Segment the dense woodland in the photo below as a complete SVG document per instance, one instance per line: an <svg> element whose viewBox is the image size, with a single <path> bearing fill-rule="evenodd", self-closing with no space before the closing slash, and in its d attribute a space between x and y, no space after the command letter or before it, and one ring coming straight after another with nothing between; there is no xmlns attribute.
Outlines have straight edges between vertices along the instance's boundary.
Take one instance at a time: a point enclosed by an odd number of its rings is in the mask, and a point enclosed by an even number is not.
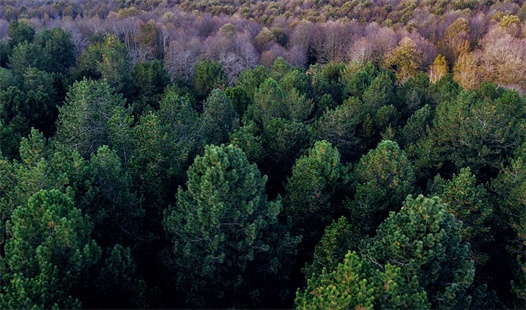
<svg viewBox="0 0 526 310"><path fill-rule="evenodd" d="M296 308L300 309L441 308L526 308L526 97L526 5L522 1L434 0L176 1L171 0L103 1L30 1L0 0L0 295L0 308Z"/></svg>

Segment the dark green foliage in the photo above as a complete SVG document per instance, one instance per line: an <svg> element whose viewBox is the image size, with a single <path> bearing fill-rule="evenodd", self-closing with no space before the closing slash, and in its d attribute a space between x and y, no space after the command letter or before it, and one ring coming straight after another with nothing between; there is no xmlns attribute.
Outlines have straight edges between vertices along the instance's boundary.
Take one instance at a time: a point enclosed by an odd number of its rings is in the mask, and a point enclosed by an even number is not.
<svg viewBox="0 0 526 310"><path fill-rule="evenodd" d="M311 136L306 125L302 123L277 118L270 121L265 125L264 130L261 136L263 148L265 152L265 158L260 166L261 171L268 175L272 185L279 187L285 181L285 177L289 175L292 167L296 159L304 153L311 145Z"/></svg>
<svg viewBox="0 0 526 310"><path fill-rule="evenodd" d="M168 254L166 262L173 267L177 274L176 281L178 289L183 293L188 305L192 307L223 306L253 306L253 302L269 297L275 287L267 286L283 269L288 256L293 253L297 238L291 238L278 220L281 209L281 201L269 202L264 194L266 177L262 177L256 166L248 163L246 156L240 149L232 145L226 146L207 146L203 156L197 156L193 164L188 171L187 191L179 187L177 195L177 205L165 211L163 225L173 245Z"/></svg>
<svg viewBox="0 0 526 310"><path fill-rule="evenodd" d="M315 98L319 98L326 94L330 94L335 102L339 105L343 100L343 95L344 85L342 84L341 77L345 67L344 63L335 63L331 62L324 66L318 65L314 65L309 68L308 73L312 81L313 95Z"/></svg>
<svg viewBox="0 0 526 310"><path fill-rule="evenodd" d="M254 94L254 103L248 107L246 115L247 118L254 121L261 126L273 119L278 118L286 118L290 117L286 102L287 94L273 78L269 78L260 86Z"/></svg>
<svg viewBox="0 0 526 310"><path fill-rule="evenodd" d="M507 159L513 152L513 150L523 142L526 123L524 117L526 110L525 102L516 91L505 91L497 98L479 98L475 92L464 91L453 101L440 103L437 107L431 138L435 145L433 151L447 164L448 162L458 168L469 166L478 177L485 181L490 177L496 175L496 171Z"/></svg>
<svg viewBox="0 0 526 310"><path fill-rule="evenodd" d="M367 257L357 255L356 252L348 252L343 261L332 271L324 269L320 275L315 275L309 278L307 288L303 291L298 291L295 302L297 309L391 309L396 308L423 309L430 307L425 291L419 285L416 276L406 278L401 267L388 263L384 265L380 265Z"/></svg>
<svg viewBox="0 0 526 310"><path fill-rule="evenodd" d="M424 106L431 103L431 99L429 94L429 90L430 84L429 79L427 75L419 71L415 76L409 78L401 87L397 93L398 97L396 104L397 109L401 112L404 119L407 119L411 115Z"/></svg>
<svg viewBox="0 0 526 310"><path fill-rule="evenodd" d="M65 73L69 73L69 69L76 63L74 52L74 46L72 42L70 34L60 28L57 27L50 30L45 29L40 31L33 41L33 43L42 47L42 52L50 56L50 62L46 65L49 69L48 72Z"/></svg>
<svg viewBox="0 0 526 310"><path fill-rule="evenodd" d="M273 119L280 118L296 121L304 121L310 116L314 107L314 103L304 95L294 88L290 91L286 91L282 89L278 82L269 77L254 94L254 104L250 105L245 116L246 121L253 120L259 125L264 126Z"/></svg>
<svg viewBox="0 0 526 310"><path fill-rule="evenodd" d="M30 68L24 72L20 79L15 79L12 83L18 80L17 86L10 86L6 89L0 91L0 117L3 123L5 139L14 143L10 148L8 143L2 145L3 153L11 158L17 158L16 151L18 148L19 137L26 136L32 127L41 131L47 136L51 136L54 132L54 123L57 117L58 113L56 106L60 96L56 88L57 75L41 71L34 68Z"/></svg>
<svg viewBox="0 0 526 310"><path fill-rule="evenodd" d="M43 30L38 33L33 40L25 40L14 45L9 59L10 65L17 74L23 74L28 68L35 68L42 71L57 73L68 73L70 67L75 64L74 47L69 34L60 28L54 28L51 30Z"/></svg>
<svg viewBox="0 0 526 310"><path fill-rule="evenodd" d="M401 129L400 136L401 143L406 150L416 144L418 141L427 137L427 133L429 130L429 126L432 124L433 112L432 108L427 104L412 114L407 120L405 126Z"/></svg>
<svg viewBox="0 0 526 310"><path fill-rule="evenodd" d="M312 262L306 264L303 270L306 279L308 279L321 275L323 269L324 270L329 273L336 269L338 265L342 262L348 252L357 250L359 244L362 238L357 225L353 225L343 216L326 227L324 234L316 246L313 255Z"/></svg>
<svg viewBox="0 0 526 310"><path fill-rule="evenodd" d="M461 88L459 84L453 80L453 76L451 74L447 74L435 83L430 85L431 97L434 104L438 104L444 102L448 102L453 101L457 97L461 90Z"/></svg>
<svg viewBox="0 0 526 310"><path fill-rule="evenodd" d="M254 95L255 93L262 83L266 81L270 74L269 69L263 66L259 65L254 68L255 69L249 70L244 70L236 81L236 85L241 88L245 90L247 94L252 101L254 100Z"/></svg>
<svg viewBox="0 0 526 310"><path fill-rule="evenodd" d="M265 151L263 145L262 139L257 125L253 122L250 122L239 128L230 135L230 143L243 150L246 155L248 159L251 163L261 163L265 156Z"/></svg>
<svg viewBox="0 0 526 310"><path fill-rule="evenodd" d="M413 193L415 180L411 163L407 158L404 152L400 150L396 142L388 140L384 140L374 149L362 157L356 166L353 174L354 180L353 187L355 191L354 197L348 204L349 211L351 212L351 223L360 225L363 233L367 234L373 231L387 216L390 211L398 210L407 195Z"/></svg>
<svg viewBox="0 0 526 310"><path fill-rule="evenodd" d="M6 68L7 66L8 59L12 51L12 48L8 42L4 41L0 41L0 67L2 68Z"/></svg>
<svg viewBox="0 0 526 310"><path fill-rule="evenodd" d="M19 43L26 42L31 43L34 38L35 34L35 30L30 26L22 22L14 21L10 23L8 29L9 43L12 47L18 45Z"/></svg>
<svg viewBox="0 0 526 310"><path fill-rule="evenodd" d="M6 69L0 67L0 91L2 91L6 90L10 87L13 86L13 87L17 86L20 82L16 77L11 70Z"/></svg>
<svg viewBox="0 0 526 310"><path fill-rule="evenodd" d="M363 118L363 114L360 109L361 103L355 99L349 99L333 110L326 110L320 118L312 125L311 130L314 136L318 140L326 140L336 147L340 153L344 162L357 161L366 150L357 132L359 125Z"/></svg>
<svg viewBox="0 0 526 310"><path fill-rule="evenodd" d="M162 209L172 201L173 194L169 189L184 183L186 170L190 165L194 157L201 149L204 144L204 137L201 119L199 115L193 108L188 100L179 96L172 92L168 92L161 101L159 110L143 115L138 123L133 129L132 137L133 151L129 162L138 193L144 196L152 212L158 217L154 219L160 219Z"/></svg>
<svg viewBox="0 0 526 310"><path fill-rule="evenodd" d="M220 63L207 60L202 60L195 64L193 81L195 94L198 105L200 107L199 103L207 98L212 90L217 88L221 89L225 89L228 83L227 77Z"/></svg>
<svg viewBox="0 0 526 310"><path fill-rule="evenodd" d="M403 206L397 213L392 212L389 217L378 228L375 237L362 241L360 248L360 254L372 260L378 265L393 264L401 269L401 276L407 279L411 279L416 275L419 285L427 291L427 296L432 308L450 308L454 307L467 308L471 301L471 297L466 292L472 283L475 269L473 261L470 256L470 248L468 242L462 241L461 234L462 224L455 219L454 215L447 212L447 206L436 197L428 198L421 195L416 198L408 197Z"/></svg>
<svg viewBox="0 0 526 310"><path fill-rule="evenodd" d="M512 286L512 291L517 299L514 302L517 307L521 307L524 303L526 299L525 291L526 289L526 258L525 254L526 244L526 209L524 196L526 192L526 164L524 160L524 145L518 149L516 155L507 166L501 169L497 178L491 182L492 188L497 195L496 206L496 216L499 227L502 231L499 236L505 242L507 250L513 255L514 259L512 266L515 279L511 282Z"/></svg>
<svg viewBox="0 0 526 310"><path fill-rule="evenodd" d="M365 70L360 70L353 75L351 79L346 82L345 91L346 97L352 97L361 98L366 90L370 85L372 78Z"/></svg>
<svg viewBox="0 0 526 310"><path fill-rule="evenodd" d="M308 75L302 70L296 68L292 68L294 69L289 69L289 71L279 79L279 83L282 88L287 91L291 91L295 89L301 94L310 95L312 91L312 87L310 79Z"/></svg>
<svg viewBox="0 0 526 310"><path fill-rule="evenodd" d="M162 61L154 60L150 62L140 62L136 64L132 72L133 82L136 93L136 95L132 104L135 115L139 116L149 109L159 109L159 101L165 88L169 84L170 80L169 73L164 69Z"/></svg>
<svg viewBox="0 0 526 310"><path fill-rule="evenodd" d="M234 109L232 102L228 96L222 90L217 89L212 91L206 100L203 105L203 110L202 119L205 137L207 144L219 145L228 142L229 134L239 126L239 120L237 114Z"/></svg>
<svg viewBox="0 0 526 310"><path fill-rule="evenodd" d="M72 74L74 79L81 80L84 78L90 78L97 79L101 78L105 79L110 86L114 88L116 92L122 93L126 97L131 97L134 92L133 85L131 60L124 44L114 35L106 35L103 42L92 44L88 48L80 57L77 66Z"/></svg>
<svg viewBox="0 0 526 310"><path fill-rule="evenodd" d="M484 264L488 258L486 254L481 251L480 247L492 239L489 224L491 222L493 214L493 208L490 203L489 195L484 187L476 184L476 178L471 172L469 168L462 168L457 176L455 174L451 180L444 180L439 176L435 177L431 186L430 194L439 196L443 202L447 204L447 211L455 216L455 218L463 222L463 226L461 232L462 239L470 242L476 264Z"/></svg>
<svg viewBox="0 0 526 310"><path fill-rule="evenodd" d="M5 245L5 257L2 257L0 263L5 264L6 273L2 274L3 283L0 297L3 308L76 308L81 306L80 295L86 274L91 266L96 263L100 256L100 248L90 236L93 226L89 221L74 204L70 198L55 190L50 191L40 191L30 198L26 206L21 206L14 211L12 218L8 225L10 236Z"/></svg>
<svg viewBox="0 0 526 310"><path fill-rule="evenodd" d="M326 141L319 141L310 149L308 155L298 158L292 170L292 175L285 186L286 192L284 203L285 213L290 219L292 224L291 230L295 234L303 236L303 241L308 247L312 248L312 243L316 244L323 233L323 230L337 214L341 212L338 205L333 203L336 201L335 193L345 186L346 169L340 162L339 152Z"/></svg>
<svg viewBox="0 0 526 310"><path fill-rule="evenodd" d="M144 211L140 206L140 201L132 191L132 182L131 177L124 168L120 159L114 151L110 150L107 146L103 146L91 157L89 162L86 167L86 177L90 184L89 192L83 195L81 205L84 206L84 211L89 215L95 226L93 234L99 245L105 247L117 244L128 246L137 246L139 242L147 237L142 230L141 224L144 216Z"/></svg>
<svg viewBox="0 0 526 310"><path fill-rule="evenodd" d="M241 120L244 114L251 102L251 100L247 93L245 89L239 86L233 87L230 86L225 89L225 94L232 100L232 104L234 109L239 116Z"/></svg>
<svg viewBox="0 0 526 310"><path fill-rule="evenodd" d="M394 103L396 99L395 94L395 89L394 76L390 72L386 71L382 71L372 80L370 86L365 90L363 94L362 99L366 107L370 110L375 111L382 107Z"/></svg>
<svg viewBox="0 0 526 310"><path fill-rule="evenodd" d="M57 123L57 127L56 140L73 150L78 151L83 157L88 157L102 145L108 145L112 146L112 138L120 136L120 131L127 131L126 124L131 121L129 113L124 107L126 100L119 94L115 94L114 90L105 80L101 81L85 80L74 83L69 92L64 105L59 108L59 115Z"/></svg>

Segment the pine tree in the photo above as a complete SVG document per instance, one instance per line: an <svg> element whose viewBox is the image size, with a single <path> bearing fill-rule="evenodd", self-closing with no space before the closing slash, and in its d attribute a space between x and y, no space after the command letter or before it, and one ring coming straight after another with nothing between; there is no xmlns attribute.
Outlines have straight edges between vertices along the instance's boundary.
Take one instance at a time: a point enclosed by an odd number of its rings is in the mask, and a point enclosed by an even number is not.
<svg viewBox="0 0 526 310"><path fill-rule="evenodd" d="M439 176L435 177L431 186L432 195L438 195L446 205L448 212L452 214L459 220L463 222L461 233L462 239L470 242L471 248L474 253L475 262L479 264L484 264L488 258L486 254L479 248L485 243L492 240L492 235L490 231L490 223L492 222L493 208L490 203L490 197L483 185L477 185L475 176L469 168L462 168L457 176L455 174L451 180L444 180Z"/></svg>
<svg viewBox="0 0 526 310"><path fill-rule="evenodd" d="M385 219L390 211L394 211L398 209L407 195L413 192L415 179L411 163L407 158L404 152L399 148L397 143L389 140L385 140L378 144L377 149L372 150L361 158L354 171L354 181L353 186L355 193L353 200L349 202L348 207L352 215L351 222L356 225L360 224L364 233L370 233Z"/></svg>
<svg viewBox="0 0 526 310"><path fill-rule="evenodd" d="M186 298L188 306L194 307L219 306L254 306L253 301L268 296L276 287L271 287L267 281L272 281L286 264L288 256L293 253L298 239L290 237L278 219L281 209L281 201L268 202L265 192L266 177L262 177L256 166L248 163L246 156L240 149L232 145L226 146L207 146L203 156L198 156L188 171L187 189L179 188L177 195L177 206L165 210L163 224L168 236L173 244L166 258L167 263L177 270L177 286ZM281 280L285 274L280 274Z"/></svg>
<svg viewBox="0 0 526 310"><path fill-rule="evenodd" d="M292 169L292 175L289 179L285 187L287 193L285 197L285 213L290 217L292 224L292 231L297 234L303 236L303 241L309 243L318 241L322 234L324 229L336 214L341 213L338 209L338 205L331 205L335 194L339 187L344 187L346 170L344 166L340 163L340 157L338 152L328 141L319 141L309 150L309 154L298 159Z"/></svg>
<svg viewBox="0 0 526 310"><path fill-rule="evenodd" d="M74 205L73 201L65 195L55 190L47 191L43 190L37 193L29 199L27 206L21 206L15 210L8 226L10 237L6 242L5 249L5 255L0 262L5 265L6 272L2 274L3 283L0 297L3 308L77 308L81 306L81 301L78 297L82 287L89 268L96 263L100 256L100 248L90 236L93 226L89 220Z"/></svg>
<svg viewBox="0 0 526 310"><path fill-rule="evenodd" d="M295 303L297 309L396 309L400 308L417 309L425 309L430 307L426 297L426 293L419 285L415 276L406 278L403 273L402 268L388 263L384 266L379 266L367 258L349 251L342 263L333 271L323 270L320 276L314 275L308 280L306 290L297 292Z"/></svg>
<svg viewBox="0 0 526 310"><path fill-rule="evenodd" d="M425 289L432 308L451 308L455 307L468 308L472 298L466 291L472 284L475 270L473 261L470 256L470 245L461 239L462 224L455 219L454 215L447 213L447 207L438 197L428 198L421 195L416 198L408 197L400 211L391 213L389 217L379 226L374 237L364 240L360 245L360 254L376 264L382 265L391 264L401 268L401 276L408 279L416 276L421 287Z"/></svg>

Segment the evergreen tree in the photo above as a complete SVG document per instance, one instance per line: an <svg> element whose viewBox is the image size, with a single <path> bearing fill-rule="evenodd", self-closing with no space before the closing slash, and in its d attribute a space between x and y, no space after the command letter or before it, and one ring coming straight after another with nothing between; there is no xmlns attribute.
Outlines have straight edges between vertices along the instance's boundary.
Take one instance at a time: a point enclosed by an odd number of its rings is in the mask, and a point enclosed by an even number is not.
<svg viewBox="0 0 526 310"><path fill-rule="evenodd" d="M116 94L113 88L105 81L84 80L79 82L74 83L69 92L64 105L59 108L59 115L57 123L57 128L56 139L63 144L72 149L78 151L83 157L88 157L102 145L108 145L112 146L112 138L119 136L119 131L128 129L126 127L116 126L121 122L113 122L120 118L124 118L123 121L129 125L130 117L125 115L130 114L124 107L126 101L120 94Z"/></svg>
<svg viewBox="0 0 526 310"><path fill-rule="evenodd" d="M356 225L360 224L365 234L372 232L387 216L390 211L398 210L404 199L407 195L413 192L415 179L411 164L404 153L395 142L389 140L385 140L378 144L377 149L372 150L361 158L354 171L354 181L353 186L355 193L353 200L349 202L348 207L351 214L351 222Z"/></svg>
<svg viewBox="0 0 526 310"><path fill-rule="evenodd" d="M431 194L439 196L446 205L448 212L454 215L456 219L461 220L463 224L461 232L462 239L470 242L471 248L474 253L475 262L479 264L484 264L488 259L487 254L481 251L481 246L485 243L492 240L492 235L490 231L490 223L492 222L493 208L490 203L490 197L483 185L476 185L476 178L471 172L469 168L462 168L457 176L455 174L451 180L444 180L439 176L435 177L431 186Z"/></svg>
<svg viewBox="0 0 526 310"><path fill-rule="evenodd" d="M473 260L471 259L469 243L462 241L461 234L462 224L455 219L454 215L447 213L447 207L438 197L428 198L421 195L416 198L408 197L404 203L402 209L396 213L392 212L389 216L378 228L374 237L362 241L360 248L361 255L380 265L391 264L400 268L402 278L411 279L416 276L421 287L425 289L432 308L468 308L471 302L471 297L467 292L473 281L475 269Z"/></svg>
<svg viewBox="0 0 526 310"><path fill-rule="evenodd" d="M285 209L285 213L290 217L292 225L291 229L295 234L303 236L303 241L307 243L307 247L311 249L312 243L316 244L323 233L323 230L337 214L342 212L337 208L340 206L330 203L336 200L334 196L338 189L344 186L346 174L346 169L340 162L340 157L338 152L328 141L319 141L309 150L309 154L298 159L292 169L292 175L285 186L286 194L284 203Z"/></svg>
<svg viewBox="0 0 526 310"><path fill-rule="evenodd" d="M341 105L333 109L327 109L320 118L319 117L311 127L315 139L320 140L325 140L331 143L340 152L343 162L351 162L356 161L362 156L366 149L358 135L358 130L365 114L361 110L361 103L356 99L348 99Z"/></svg>
<svg viewBox="0 0 526 310"><path fill-rule="evenodd" d="M515 278L512 282L512 291L516 298L515 303L520 309L526 300L526 207L525 203L526 185L526 162L524 159L524 145L518 149L515 158L512 159L509 165L501 169L498 176L491 184L493 191L497 194L496 207L496 218L499 229L498 239L504 241L508 252L514 256L513 271Z"/></svg>
<svg viewBox="0 0 526 310"><path fill-rule="evenodd" d="M255 165L249 164L245 155L238 147L229 146L206 146L204 156L197 156L193 164L188 171L187 190L179 188L177 195L177 206L166 209L163 224L172 244L166 261L177 270L176 282L178 287L186 298L188 306L197 307L254 306L266 298L279 287L269 286L279 273L282 282L286 271L288 256L293 253L298 238L291 238L285 228L277 219L282 209L280 200L269 202L264 194L266 178L262 176Z"/></svg>
<svg viewBox="0 0 526 310"><path fill-rule="evenodd" d="M416 276L406 278L403 273L402 268L388 263L380 267L375 262L354 252L348 252L342 263L337 266L335 270L331 271L324 269L321 274L312 276L308 281L307 288L303 291L298 291L295 302L297 309L396 309L400 308L419 309L428 309L430 305L426 297L426 293L419 285Z"/></svg>
<svg viewBox="0 0 526 310"><path fill-rule="evenodd" d="M343 216L326 227L324 234L316 246L313 255L312 262L306 264L302 271L307 279L321 274L323 269L328 273L336 269L338 265L342 262L349 251L356 251L361 240L362 236L357 225L353 225Z"/></svg>
<svg viewBox="0 0 526 310"><path fill-rule="evenodd" d="M77 308L81 306L81 301L78 297L82 291L87 271L100 258L100 249L94 240L90 237L93 226L88 218L84 216L69 197L55 190L49 191L40 191L30 198L26 206L21 206L15 210L8 226L8 230L11 237L6 241L5 254L1 261L5 266L6 273L2 274L3 281L2 290L0 296L3 308Z"/></svg>
<svg viewBox="0 0 526 310"><path fill-rule="evenodd" d="M220 63L207 60L201 60L195 64L193 81L194 87L195 96L198 103L198 109L200 112L202 105L201 107L200 102L206 99L209 95L212 90L217 89L225 89L228 83L228 79Z"/></svg>
<svg viewBox="0 0 526 310"><path fill-rule="evenodd" d="M212 91L203 105L203 110L202 119L205 137L208 144L212 144L219 145L228 142L228 135L238 126L239 121L231 100L223 91L217 89Z"/></svg>

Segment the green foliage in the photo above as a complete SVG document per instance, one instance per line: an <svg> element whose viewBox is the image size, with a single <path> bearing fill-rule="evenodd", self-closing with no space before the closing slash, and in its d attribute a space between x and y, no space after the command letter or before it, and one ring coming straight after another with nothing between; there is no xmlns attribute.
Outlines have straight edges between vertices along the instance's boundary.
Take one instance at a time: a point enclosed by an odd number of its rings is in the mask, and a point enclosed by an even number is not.
<svg viewBox="0 0 526 310"><path fill-rule="evenodd" d="M145 110L152 109L159 109L159 104L158 102L165 88L170 83L170 78L168 72L164 69L162 61L154 60L150 62L140 62L136 64L132 72L133 83L137 94L133 104L134 115L141 115Z"/></svg>
<svg viewBox="0 0 526 310"><path fill-rule="evenodd" d="M72 149L78 151L83 157L88 157L102 145L111 145L112 136L118 135L118 131L127 129L116 126L112 126L112 118L129 113L124 107L126 101L120 94L116 94L113 88L105 81L84 80L79 82L75 82L68 93L65 104L59 108L59 115L57 123L57 128L56 139L63 144Z"/></svg>
<svg viewBox="0 0 526 310"><path fill-rule="evenodd" d="M101 78L106 79L108 84L115 89L115 91L121 93L126 97L130 97L134 93L133 85L131 60L124 44L114 35L106 35L103 42L91 44L85 52L80 56L77 67L72 74L75 80L81 80L86 77L96 79Z"/></svg>
<svg viewBox="0 0 526 310"><path fill-rule="evenodd" d="M259 130L256 124L252 121L239 128L230 135L230 143L243 150L246 155L248 159L251 163L258 163L262 162L265 156L265 151L263 145L262 139L260 135Z"/></svg>
<svg viewBox="0 0 526 310"><path fill-rule="evenodd" d="M168 92L161 101L159 110L143 115L132 131L132 139L133 149L129 163L138 193L144 195L150 206L152 213L156 215L156 220L160 217L162 209L173 200L169 189L184 183L186 170L190 165L193 159L204 144L204 138L201 119L199 115L193 108L188 99L183 98L172 92Z"/></svg>
<svg viewBox="0 0 526 310"><path fill-rule="evenodd" d="M75 64L74 48L70 34L59 28L54 28L50 30L45 29L39 32L34 38L34 40L24 40L14 45L9 60L10 65L17 74L23 74L28 68L35 68L42 71L58 73L68 73L70 67Z"/></svg>
<svg viewBox="0 0 526 310"><path fill-rule="evenodd" d="M406 150L419 141L427 137L427 133L432 122L434 112L429 105L426 105L414 112L407 120L405 126L401 129L400 136L401 143L405 148Z"/></svg>
<svg viewBox="0 0 526 310"><path fill-rule="evenodd" d="M74 46L70 34L62 29L57 27L50 30L46 29L40 31L33 41L36 44L42 47L42 52L50 56L50 62L47 64L48 72L65 73L69 73L69 69L76 63Z"/></svg>
<svg viewBox="0 0 526 310"><path fill-rule="evenodd" d="M306 151L311 145L311 136L306 125L302 123L276 118L268 122L264 127L261 139L265 153L265 158L261 166L261 170L268 175L272 184L277 186L285 181L285 177L289 175L292 167L296 159Z"/></svg>
<svg viewBox="0 0 526 310"><path fill-rule="evenodd" d="M362 237L357 226L358 225L353 225L343 216L326 227L324 234L316 246L313 254L312 263L307 263L302 271L307 279L318 276L325 270L329 273L336 269L338 265L343 261L348 252L357 250L359 244Z"/></svg>
<svg viewBox="0 0 526 310"><path fill-rule="evenodd" d="M19 43L26 42L30 43L34 39L35 31L32 27L25 23L16 21L12 21L9 25L8 29L9 43L12 47L18 45Z"/></svg>
<svg viewBox="0 0 526 310"><path fill-rule="evenodd" d="M466 291L472 284L475 269L473 261L470 256L470 248L468 243L461 240L461 234L462 224L456 220L454 216L447 212L447 206L436 197L428 198L421 195L416 198L408 197L400 211L391 214L378 228L375 237L362 241L360 248L360 254L381 265L392 264L400 268L402 277L410 279L416 276L420 285L427 292L427 296L432 308L450 308L454 307L467 308L472 300Z"/></svg>
<svg viewBox="0 0 526 310"><path fill-rule="evenodd" d="M395 86L394 79L393 75L386 71L381 71L371 82L370 86L365 90L363 94L362 99L367 108L371 109L374 111L378 110L380 107L389 105L394 103L396 99L395 94Z"/></svg>
<svg viewBox="0 0 526 310"><path fill-rule="evenodd" d="M329 224L334 215L339 213L338 206L330 203L337 197L333 197L338 190L345 185L346 169L340 162L340 157L338 152L328 141L318 141L309 151L308 155L300 157L296 162L292 169L292 175L285 186L286 194L284 202L285 210L285 214L290 217L292 225L291 229L294 234L303 235L303 241L308 244L317 242L323 233L323 229Z"/></svg>
<svg viewBox="0 0 526 310"><path fill-rule="evenodd" d="M207 60L201 60L195 64L193 80L195 94L197 102L200 102L208 97L210 93L213 89L224 89L228 83L228 79L220 63Z"/></svg>
<svg viewBox="0 0 526 310"><path fill-rule="evenodd" d="M314 97L320 97L326 94L330 94L335 102L339 105L343 99L343 94L344 86L341 79L345 66L343 63L335 63L331 62L324 66L318 65L313 65L309 68L308 73L310 76L312 83Z"/></svg>
<svg viewBox="0 0 526 310"><path fill-rule="evenodd" d="M278 118L287 118L291 117L287 108L287 103L285 102L287 98L287 92L284 91L274 79L268 78L257 90L254 94L254 104L250 105L246 114L249 120L254 120L258 125L263 125L273 119Z"/></svg>
<svg viewBox="0 0 526 310"><path fill-rule="evenodd" d="M491 184L493 190L497 193L496 208L496 215L498 222L504 231L502 235L507 236L503 238L506 243L507 250L516 257L513 267L515 278L512 282L512 291L515 295L517 299L514 303L520 307L526 299L525 291L526 289L526 258L525 254L526 246L526 209L524 195L525 197L526 179L526 164L523 153L524 144L518 151L516 155L507 166L502 168L498 176Z"/></svg>
<svg viewBox="0 0 526 310"><path fill-rule="evenodd" d="M387 264L383 266L378 266L372 261L353 252L348 252L343 261L335 270L331 271L324 269L320 276L312 276L308 281L307 287L304 292L298 291L295 302L297 309L387 309L400 308L421 309L430 308L425 293L414 276L409 279L405 278L401 268L395 265Z"/></svg>
<svg viewBox="0 0 526 310"><path fill-rule="evenodd" d="M359 125L363 119L363 114L360 110L361 103L355 99L350 99L334 109L325 110L322 116L312 125L311 130L314 136L318 140L326 140L336 147L340 153L344 162L357 161L366 150L357 132Z"/></svg>
<svg viewBox="0 0 526 310"><path fill-rule="evenodd" d="M16 78L16 77L12 71L5 68L0 68L0 91L2 91L7 90L10 86L15 86L20 83L19 82Z"/></svg>
<svg viewBox="0 0 526 310"><path fill-rule="evenodd" d="M138 242L146 238L141 227L144 215L144 211L140 205L141 202L132 191L132 181L131 177L124 168L122 163L115 151L110 150L106 145L99 148L95 154L91 157L86 169L86 177L90 184L89 192L81 197L82 201L80 205L85 206L84 210L90 217L95 225L93 236L102 247L112 246L118 243L122 245L137 245Z"/></svg>
<svg viewBox="0 0 526 310"><path fill-rule="evenodd" d="M254 96L256 92L262 83L265 82L270 75L270 70L264 66L260 65L251 70L244 70L236 81L236 85L241 88L244 89L247 94L252 101L254 100Z"/></svg>
<svg viewBox="0 0 526 310"><path fill-rule="evenodd" d="M429 92L430 83L429 78L426 74L419 72L414 76L408 79L401 87L397 92L398 100L396 104L397 108L402 114L403 118L406 119L423 107L427 104L432 103Z"/></svg>
<svg viewBox="0 0 526 310"><path fill-rule="evenodd" d="M524 141L525 113L525 101L514 91L505 91L497 98L479 98L475 92L465 92L459 94L457 98L451 102L443 102L438 105L436 111L436 116L433 123L432 138L435 144L434 151L438 153L438 157L445 159L458 168L469 166L475 174L485 180L496 174L496 170L509 158L514 149Z"/></svg>
<svg viewBox="0 0 526 310"><path fill-rule="evenodd" d="M100 258L100 248L90 236L93 227L88 218L82 215L80 210L75 207L73 202L70 198L55 190L50 191L40 191L30 198L26 206L21 206L14 211L12 219L8 224L8 230L11 237L5 243L5 255L0 262L5 264L7 272L2 274L3 281L2 292L0 296L3 308L77 308L81 306L79 298L75 295L83 285L87 271Z"/></svg>
<svg viewBox="0 0 526 310"><path fill-rule="evenodd" d="M250 105L245 116L246 121L251 120L263 126L273 119L280 118L296 121L304 121L310 116L314 107L314 103L304 95L294 88L288 92L282 89L278 82L272 78L268 78L257 90L254 94L254 104Z"/></svg>
<svg viewBox="0 0 526 310"><path fill-rule="evenodd" d="M184 293L189 306L223 305L228 306L250 306L249 296L257 299L262 298L273 289L266 282L278 275L288 255L292 254L298 239L290 237L278 220L281 209L281 201L269 202L264 194L266 177L262 177L256 166L248 163L246 156L238 147L229 146L206 146L204 156L197 156L193 164L188 171L187 191L179 187L177 195L177 205L165 211L163 223L168 236L173 244L167 262L175 266L177 273L177 287Z"/></svg>
<svg viewBox="0 0 526 310"><path fill-rule="evenodd" d="M251 100L247 93L245 89L239 86L233 87L230 86L225 89L225 94L232 100L232 104L234 109L241 120L244 114L251 102Z"/></svg>
<svg viewBox="0 0 526 310"><path fill-rule="evenodd" d="M232 102L228 96L222 90L217 89L212 91L204 103L203 108L202 120L203 124L205 138L208 144L220 145L220 144L228 142L229 134L235 130L239 123L239 120L237 114L234 109Z"/></svg>
<svg viewBox="0 0 526 310"><path fill-rule="evenodd" d="M456 219L461 220L464 224L461 231L461 236L463 240L470 242L474 255L475 262L479 264L483 264L487 261L488 257L480 248L486 242L491 241L492 237L489 224L492 220L493 208L489 200L489 195L483 185L476 185L476 179L469 168L462 168L457 176L455 174L451 180L445 180L438 176L436 176L431 187L431 194L439 196L443 202L447 204L447 211L455 216Z"/></svg>
<svg viewBox="0 0 526 310"><path fill-rule="evenodd" d="M348 207L352 215L352 224L360 224L365 234L374 230L378 224L382 222L390 211L394 211L398 209L407 195L413 193L415 179L411 163L407 158L404 152L398 147L397 143L389 140L384 140L378 145L376 149L372 150L361 158L354 170L354 181L353 186L355 193L353 200L349 202Z"/></svg>

